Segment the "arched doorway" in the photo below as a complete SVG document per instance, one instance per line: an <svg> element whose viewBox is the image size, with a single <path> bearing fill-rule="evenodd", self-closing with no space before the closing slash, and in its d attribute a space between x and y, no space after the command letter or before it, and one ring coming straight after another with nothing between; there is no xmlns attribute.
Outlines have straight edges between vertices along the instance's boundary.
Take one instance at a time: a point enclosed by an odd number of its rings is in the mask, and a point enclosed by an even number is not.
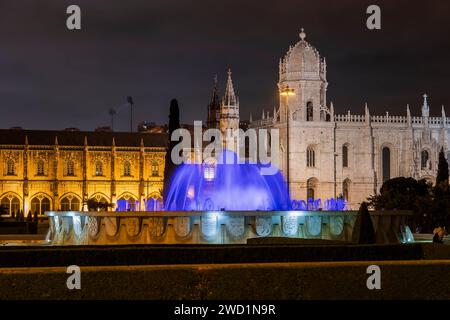
<svg viewBox="0 0 450 320"><path fill-rule="evenodd" d="M315 178L311 178L307 180L307 200L314 200L317 196L318 180Z"/></svg>

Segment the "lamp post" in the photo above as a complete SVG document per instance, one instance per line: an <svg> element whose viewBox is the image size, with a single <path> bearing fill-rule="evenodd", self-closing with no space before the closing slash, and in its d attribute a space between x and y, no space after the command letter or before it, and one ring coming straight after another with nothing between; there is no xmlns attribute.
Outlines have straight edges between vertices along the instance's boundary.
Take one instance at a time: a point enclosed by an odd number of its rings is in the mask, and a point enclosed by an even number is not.
<svg viewBox="0 0 450 320"><path fill-rule="evenodd" d="M111 117L111 131L114 131L114 117L117 113L115 109L114 108L110 108L108 112Z"/></svg>
<svg viewBox="0 0 450 320"><path fill-rule="evenodd" d="M130 107L130 132L133 132L133 106L134 102L132 97L130 96L128 96L127 99L127 101Z"/></svg>
<svg viewBox="0 0 450 320"><path fill-rule="evenodd" d="M293 88L290 88L288 85L280 91L280 95L284 97L286 97L286 104L285 102L286 110L286 154L287 152L286 161L286 174L288 193L290 197L290 175L289 148L290 143L289 138L289 117L290 119L289 110L289 106L288 104L289 100L289 96L294 96L295 92Z"/></svg>

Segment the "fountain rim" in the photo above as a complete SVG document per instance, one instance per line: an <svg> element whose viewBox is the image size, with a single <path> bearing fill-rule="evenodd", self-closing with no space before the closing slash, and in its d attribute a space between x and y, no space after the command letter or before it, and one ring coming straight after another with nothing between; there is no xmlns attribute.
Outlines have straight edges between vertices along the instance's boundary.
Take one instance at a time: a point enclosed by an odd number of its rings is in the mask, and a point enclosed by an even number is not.
<svg viewBox="0 0 450 320"><path fill-rule="evenodd" d="M338 216L355 215L358 211L353 210L341 211L313 211L291 210L282 210L280 211L137 211L129 212L107 211L46 211L45 215L49 217L56 217L54 216L65 217L83 216L94 217L121 217L125 218L130 217L136 217L140 218L151 217L197 217L212 214L223 216L241 216L257 217L287 216L291 217L295 216L299 217L310 216ZM370 211L371 216L394 215L413 215L412 211L404 210L394 210L380 211Z"/></svg>

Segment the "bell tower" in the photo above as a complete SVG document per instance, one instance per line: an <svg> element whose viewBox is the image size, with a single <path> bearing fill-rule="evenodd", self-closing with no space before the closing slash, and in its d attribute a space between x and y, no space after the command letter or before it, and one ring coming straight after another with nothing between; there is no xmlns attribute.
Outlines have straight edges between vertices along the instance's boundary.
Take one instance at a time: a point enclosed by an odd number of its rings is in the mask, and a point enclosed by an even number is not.
<svg viewBox="0 0 450 320"><path fill-rule="evenodd" d="M220 110L220 129L222 134L226 134L227 129L239 129L239 102L238 98L235 94L234 88L232 80L232 73L230 69L228 71L228 77L226 85L225 93L221 103Z"/></svg>
<svg viewBox="0 0 450 320"><path fill-rule="evenodd" d="M280 59L279 72L279 81L278 85L280 92L287 87L293 88L295 92L295 97L290 98L288 107L283 97L280 101L282 119L285 120L287 106L293 119L297 121L326 121L326 115L327 111L326 102L326 92L328 84L326 78L326 63L325 58L322 58L316 48L306 41L306 34L303 28L299 34L300 40L295 46L290 46L289 50L284 57Z"/></svg>

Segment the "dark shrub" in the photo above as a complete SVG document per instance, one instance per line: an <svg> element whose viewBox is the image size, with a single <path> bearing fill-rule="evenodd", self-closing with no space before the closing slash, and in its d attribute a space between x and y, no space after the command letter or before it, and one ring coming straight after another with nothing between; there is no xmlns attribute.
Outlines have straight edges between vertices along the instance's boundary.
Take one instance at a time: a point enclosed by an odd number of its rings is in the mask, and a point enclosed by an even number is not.
<svg viewBox="0 0 450 320"><path fill-rule="evenodd" d="M373 244L376 242L376 238L374 229L368 208L367 202L363 202L361 205L357 215L356 221L353 230L352 237L352 241L359 244Z"/></svg>

